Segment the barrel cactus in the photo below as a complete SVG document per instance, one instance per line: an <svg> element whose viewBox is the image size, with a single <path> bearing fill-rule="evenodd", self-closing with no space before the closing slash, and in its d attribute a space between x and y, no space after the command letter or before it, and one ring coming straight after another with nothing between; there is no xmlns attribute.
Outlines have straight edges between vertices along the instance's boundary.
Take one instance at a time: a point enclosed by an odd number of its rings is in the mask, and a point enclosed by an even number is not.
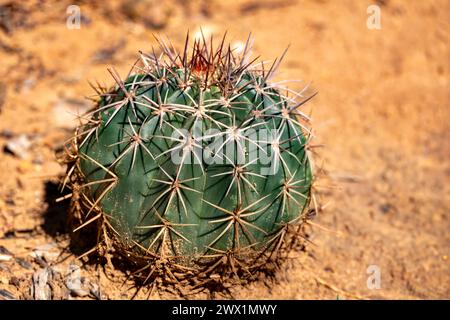
<svg viewBox="0 0 450 320"><path fill-rule="evenodd" d="M310 136L309 119L299 108L310 98L270 81L281 60L277 60L269 66L249 60L250 40L238 54L223 41L213 50L212 41L196 40L190 50L188 37L184 49L179 54L172 46L160 41L159 55L141 53L131 72L122 80L114 68L109 70L115 82L112 88L97 88L98 96L95 106L82 117L85 121L77 129L67 153L68 170L63 184L71 188L71 215L78 221L74 233L93 225L98 232L98 243L95 249L106 248L125 258L135 275L147 280L162 279L170 283L220 281L246 279L280 259L281 254L294 239L292 231L298 231L307 219L311 197L312 169L308 148Z"/></svg>

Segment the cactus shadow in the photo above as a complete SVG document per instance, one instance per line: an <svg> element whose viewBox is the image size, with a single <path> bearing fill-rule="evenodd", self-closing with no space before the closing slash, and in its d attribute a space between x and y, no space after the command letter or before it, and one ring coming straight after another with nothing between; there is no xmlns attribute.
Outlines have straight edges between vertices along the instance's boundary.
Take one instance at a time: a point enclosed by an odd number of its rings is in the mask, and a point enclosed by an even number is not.
<svg viewBox="0 0 450 320"><path fill-rule="evenodd" d="M48 235L54 238L58 237L62 235L66 235L70 232L67 224L69 201L56 202L57 199L66 194L70 192L67 191L65 194L60 192L58 183L51 181L46 181L44 187L44 201L46 205L46 209L43 214L43 222L41 226L43 231Z"/></svg>
<svg viewBox="0 0 450 320"><path fill-rule="evenodd" d="M57 202L57 199L65 196L69 194L70 190L61 191L59 182L49 180L44 183L44 202L46 205L46 209L43 213L43 220L41 227L45 234L51 237L56 241L60 240L63 237L70 238L68 251L76 255L80 255L95 245L95 236L84 233L82 236L76 235L72 232L73 227L70 223L69 209L70 199Z"/></svg>

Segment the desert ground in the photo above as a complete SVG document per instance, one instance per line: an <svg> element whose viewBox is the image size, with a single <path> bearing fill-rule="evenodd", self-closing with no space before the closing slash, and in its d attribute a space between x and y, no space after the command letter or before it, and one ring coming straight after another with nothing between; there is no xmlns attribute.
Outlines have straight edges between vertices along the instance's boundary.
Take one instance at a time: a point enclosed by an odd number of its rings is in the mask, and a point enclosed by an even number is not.
<svg viewBox="0 0 450 320"><path fill-rule="evenodd" d="M318 198L324 209L315 218L306 252L293 253L273 279L262 279L242 287L233 287L230 294L199 293L187 298L286 299L450 299L450 291L450 144L450 2L444 0L428 1L372 0L320 0L156 1L152 0L116 1L16 1L0 0L0 299L171 299L186 298L170 292L143 289L137 292L126 273L111 266L77 259L78 252L69 246L69 231L66 225L67 202L54 202L61 195L58 190L59 180L66 170L56 160L55 154L77 125L76 115L92 107L88 97L94 94L89 82L113 85L106 67L115 66L120 74L126 74L140 51L149 52L156 43L154 35L166 36L177 46L182 46L188 28L194 36L200 30L219 39L226 30L232 43L239 45L252 33L254 40L253 55L267 61L279 56L290 45L276 79L298 79L291 88L300 89L309 82L318 95L305 107L311 114L316 146L314 160L324 177L317 185ZM379 30L367 27L369 5L376 5L381 15ZM67 22L74 4L81 9L80 29Z"/></svg>

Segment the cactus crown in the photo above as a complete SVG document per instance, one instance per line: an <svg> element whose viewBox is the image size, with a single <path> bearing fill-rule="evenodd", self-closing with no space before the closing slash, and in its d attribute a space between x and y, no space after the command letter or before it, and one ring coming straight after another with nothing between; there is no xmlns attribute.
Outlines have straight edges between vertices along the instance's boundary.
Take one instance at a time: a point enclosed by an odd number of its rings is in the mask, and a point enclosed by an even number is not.
<svg viewBox="0 0 450 320"><path fill-rule="evenodd" d="M211 279L219 273L219 278L246 277L269 261L275 261L286 244L290 229L301 228L306 218L310 197L312 176L307 147L310 137L309 118L298 109L311 98L270 82L282 59L276 60L270 67L250 61L251 37L239 55L223 39L215 50L211 41L197 40L190 51L188 34L183 51L178 54L172 45L159 40L161 54L141 54L130 72L123 81L114 69L109 70L116 83L113 88L96 88L99 97L94 108L84 115L86 122L79 127L72 141L68 173L64 183L69 182L73 191L72 207L80 222L78 229L94 224L104 229L99 240L101 244L112 244L130 260L141 268L137 273L149 279L157 275L176 283L184 279Z"/></svg>

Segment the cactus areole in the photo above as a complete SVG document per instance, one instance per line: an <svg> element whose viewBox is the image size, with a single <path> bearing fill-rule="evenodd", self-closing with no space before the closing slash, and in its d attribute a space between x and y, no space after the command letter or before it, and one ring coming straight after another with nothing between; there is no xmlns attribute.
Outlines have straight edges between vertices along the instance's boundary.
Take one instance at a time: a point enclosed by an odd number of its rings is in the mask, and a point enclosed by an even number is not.
<svg viewBox="0 0 450 320"><path fill-rule="evenodd" d="M209 40L196 41L190 50L187 37L184 50L179 53L170 45L160 41L160 53L141 54L127 77L121 78L115 69L109 70L116 84L111 89L97 88L98 97L94 108L83 115L84 123L77 128L67 153L68 173L63 183L72 189L71 214L77 221L74 233L93 225L98 231L98 248L106 247L130 262L135 267L134 274L149 280L159 277L176 284L189 278L208 282L212 279L246 279L282 257L307 219L311 196L312 172L308 149L310 135L309 118L299 109L310 98L270 81L281 59L269 64L249 61L250 39L241 52L236 52L222 41L215 50Z"/></svg>

